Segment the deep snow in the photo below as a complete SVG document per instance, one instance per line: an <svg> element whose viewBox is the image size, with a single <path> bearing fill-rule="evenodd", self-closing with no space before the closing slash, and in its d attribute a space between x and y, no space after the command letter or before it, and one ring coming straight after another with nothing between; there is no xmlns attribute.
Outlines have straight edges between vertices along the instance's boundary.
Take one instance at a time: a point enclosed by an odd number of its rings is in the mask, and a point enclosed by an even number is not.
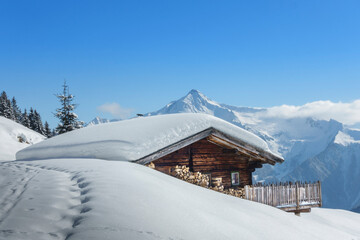
<svg viewBox="0 0 360 240"><path fill-rule="evenodd" d="M0 117L0 161L4 161L15 160L15 156L16 152L33 144L41 141L46 138L40 134L17 123L4 117ZM19 142L19 137L20 137L26 142Z"/></svg>
<svg viewBox="0 0 360 240"><path fill-rule="evenodd" d="M52 159L44 161L6 162L0 163L0 203L0 239L37 239L184 239L360 239L360 215L347 211L327 209L313 209L311 213L303 214L299 217L268 206L226 195L184 182L141 165L128 162L91 159Z"/></svg>

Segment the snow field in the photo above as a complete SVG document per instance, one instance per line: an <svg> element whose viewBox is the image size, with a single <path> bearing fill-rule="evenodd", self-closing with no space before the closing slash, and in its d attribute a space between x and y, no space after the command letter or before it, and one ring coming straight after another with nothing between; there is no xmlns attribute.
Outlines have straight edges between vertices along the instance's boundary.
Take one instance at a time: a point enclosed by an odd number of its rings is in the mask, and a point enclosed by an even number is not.
<svg viewBox="0 0 360 240"><path fill-rule="evenodd" d="M226 195L190 184L141 165L128 162L90 159L53 159L51 160L0 163L0 191L9 193L18 191L16 203L5 213L1 212L0 219L0 239L164 239L360 239L360 215L351 212L326 209L313 209L312 213L302 214L300 218L293 214L284 212L275 208ZM1 198L1 204L10 202ZM27 180L21 181L24 176Z"/></svg>

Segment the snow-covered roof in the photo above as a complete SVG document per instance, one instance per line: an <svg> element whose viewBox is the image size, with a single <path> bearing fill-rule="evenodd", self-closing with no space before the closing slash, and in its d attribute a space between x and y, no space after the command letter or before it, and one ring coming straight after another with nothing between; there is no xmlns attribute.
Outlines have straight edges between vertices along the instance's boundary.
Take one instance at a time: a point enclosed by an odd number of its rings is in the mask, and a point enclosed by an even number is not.
<svg viewBox="0 0 360 240"><path fill-rule="evenodd" d="M282 158L272 153L265 141L253 134L243 129L216 117L210 115L195 113L184 113L178 114L161 115L148 117L142 117L111 123L87 127L60 135L29 147L18 152L16 156L17 160L45 159L56 158L93 158L110 160L131 161L135 161L143 158L206 130L212 129L241 142L245 143L258 151L281 161Z"/></svg>

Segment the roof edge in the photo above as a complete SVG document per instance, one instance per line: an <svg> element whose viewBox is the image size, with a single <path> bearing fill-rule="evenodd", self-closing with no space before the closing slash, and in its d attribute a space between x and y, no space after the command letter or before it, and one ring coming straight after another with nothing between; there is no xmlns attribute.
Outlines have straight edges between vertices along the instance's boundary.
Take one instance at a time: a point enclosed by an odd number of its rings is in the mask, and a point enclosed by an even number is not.
<svg viewBox="0 0 360 240"><path fill-rule="evenodd" d="M139 159L131 161L141 164L146 164L178 150L191 144L207 137L213 135L231 142L235 145L244 148L249 151L259 155L268 159L269 159L268 163L272 164L279 163L283 163L284 159L276 155L252 145L242 140L233 137L223 132L212 127L211 127L181 140L152 153L145 156Z"/></svg>
<svg viewBox="0 0 360 240"><path fill-rule="evenodd" d="M176 151L191 144L209 136L213 133L215 129L214 130L213 126L202 131L190 136L170 145L163 148L157 151L147 155L139 159L132 161L134 162L142 164L146 164L150 162L160 158L166 155Z"/></svg>

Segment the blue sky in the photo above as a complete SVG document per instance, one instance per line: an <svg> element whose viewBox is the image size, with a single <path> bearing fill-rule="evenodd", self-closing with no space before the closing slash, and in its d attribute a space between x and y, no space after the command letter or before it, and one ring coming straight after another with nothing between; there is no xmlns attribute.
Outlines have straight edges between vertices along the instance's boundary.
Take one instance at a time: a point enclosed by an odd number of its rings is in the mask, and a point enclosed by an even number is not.
<svg viewBox="0 0 360 240"><path fill-rule="evenodd" d="M216 101L233 105L269 107L285 104L299 105L318 100L350 102L359 99L360 77L360 1L352 1L165 1L26 1L6 0L0 2L0 89L17 98L21 107L35 107L54 128L56 121L51 114L59 106L54 94L61 92L62 83L65 78L79 105L77 112L81 120L88 121L98 115L110 118L112 117L97 110L99 106L108 103L117 103L126 109L131 109L133 114L154 111L171 101L180 98L192 89L197 89Z"/></svg>

